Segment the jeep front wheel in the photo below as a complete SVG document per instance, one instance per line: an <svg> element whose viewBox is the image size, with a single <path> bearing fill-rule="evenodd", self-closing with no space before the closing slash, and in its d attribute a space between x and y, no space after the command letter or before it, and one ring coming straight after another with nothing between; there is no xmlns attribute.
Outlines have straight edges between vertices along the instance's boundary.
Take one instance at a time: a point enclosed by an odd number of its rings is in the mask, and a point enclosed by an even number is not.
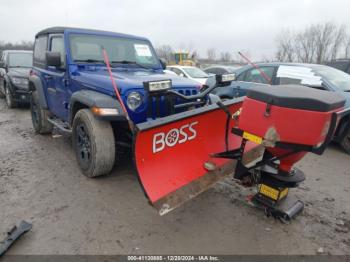
<svg viewBox="0 0 350 262"><path fill-rule="evenodd" d="M31 94L30 101L30 108L33 126L36 132L40 134L47 134L52 132L53 126L47 119L48 117L49 112L41 107L37 91L33 91Z"/></svg>
<svg viewBox="0 0 350 262"><path fill-rule="evenodd" d="M76 113L73 123L73 145L76 155L77 161L84 175L88 177L95 177L107 174L111 171L114 165L115 157L115 140L113 130L111 125L109 122L100 120L95 117L89 109L82 109Z"/></svg>

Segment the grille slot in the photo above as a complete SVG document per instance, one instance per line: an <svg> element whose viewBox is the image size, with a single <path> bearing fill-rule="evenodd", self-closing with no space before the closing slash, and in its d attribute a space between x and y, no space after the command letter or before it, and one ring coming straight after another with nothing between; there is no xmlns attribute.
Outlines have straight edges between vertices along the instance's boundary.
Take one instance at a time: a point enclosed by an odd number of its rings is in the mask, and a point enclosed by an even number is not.
<svg viewBox="0 0 350 262"><path fill-rule="evenodd" d="M186 108L179 109L175 109L174 106L175 105L188 102L178 97L174 97L174 95L170 94L152 94L151 96L149 92L148 95L148 110L147 117L150 118L155 119L160 117L164 117L172 114L184 111L186 111ZM195 89L182 89L178 90L179 89L175 90L180 94L188 96L197 94L199 92Z"/></svg>

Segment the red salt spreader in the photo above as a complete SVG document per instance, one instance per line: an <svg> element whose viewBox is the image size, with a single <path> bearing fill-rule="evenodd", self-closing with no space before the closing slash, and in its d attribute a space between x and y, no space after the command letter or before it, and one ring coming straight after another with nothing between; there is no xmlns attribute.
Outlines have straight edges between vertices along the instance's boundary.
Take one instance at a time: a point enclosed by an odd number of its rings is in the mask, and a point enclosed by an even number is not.
<svg viewBox="0 0 350 262"><path fill-rule="evenodd" d="M185 101L184 105L197 105L206 100L207 105L145 123L136 125L136 138L134 144L134 158L141 185L151 204L156 207L161 215L166 214L184 202L194 197L227 176L233 175L234 180L244 185L250 186L257 185L258 191L252 198L253 204L264 209L266 213L283 221L287 221L299 214L304 208L302 201L287 197L289 188L297 187L305 178L304 172L293 166L309 152L321 155L331 141L337 125L341 118L349 114L350 110L344 108L345 100L337 93L318 90L301 86L287 85L289 86L268 86L250 90L246 97L221 102L219 98L208 94L212 90L206 90L201 94L187 97L170 90L160 95L174 96Z"/></svg>
<svg viewBox="0 0 350 262"><path fill-rule="evenodd" d="M337 125L340 119L349 113L349 109L343 109L345 101L341 96L335 93L308 88L296 85L283 85L250 90L242 105L238 125L232 129L232 133L243 138L240 148L232 151L217 154L216 157L227 157L238 160L234 174L234 178L253 184L258 184L258 192L253 198L253 202L260 206L264 207L267 213L284 221L289 220L301 212L304 206L300 200L287 198L289 188L297 187L299 183L305 180L305 174L300 170L293 166L309 152L321 155L331 141ZM261 160L249 167L242 164L241 159L247 141L252 141L265 147L265 151Z"/></svg>

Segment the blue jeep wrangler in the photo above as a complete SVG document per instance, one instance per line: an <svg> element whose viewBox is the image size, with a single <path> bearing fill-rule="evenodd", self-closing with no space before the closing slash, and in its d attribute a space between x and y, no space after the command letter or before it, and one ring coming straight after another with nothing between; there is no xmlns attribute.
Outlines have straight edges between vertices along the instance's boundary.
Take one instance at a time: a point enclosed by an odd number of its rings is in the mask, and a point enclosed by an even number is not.
<svg viewBox="0 0 350 262"><path fill-rule="evenodd" d="M113 75L124 103L126 105L129 116L134 123L142 123L149 120L170 115L185 109L173 106L182 103L180 98L171 98L150 92L146 87L150 83L165 82L169 84L169 88L176 91L184 96L196 95L201 87L197 84L188 79L164 73L165 63L158 58L153 47L148 39L140 37L104 31L59 27L44 29L36 35L35 40L33 68L29 78L29 85L31 92L31 112L33 125L36 132L42 134L52 133L53 127L72 134L73 145L79 166L84 174L90 178L109 173L112 169L119 154L132 145L132 134L117 98L103 58L103 49L108 53Z"/></svg>

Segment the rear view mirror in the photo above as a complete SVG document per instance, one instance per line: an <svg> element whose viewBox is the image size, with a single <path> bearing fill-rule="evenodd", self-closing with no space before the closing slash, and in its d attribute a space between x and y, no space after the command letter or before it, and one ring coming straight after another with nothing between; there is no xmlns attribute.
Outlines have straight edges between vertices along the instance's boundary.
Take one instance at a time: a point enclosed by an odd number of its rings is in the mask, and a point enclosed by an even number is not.
<svg viewBox="0 0 350 262"><path fill-rule="evenodd" d="M61 54L58 52L46 52L46 61L48 66L59 67L57 68L61 67Z"/></svg>

